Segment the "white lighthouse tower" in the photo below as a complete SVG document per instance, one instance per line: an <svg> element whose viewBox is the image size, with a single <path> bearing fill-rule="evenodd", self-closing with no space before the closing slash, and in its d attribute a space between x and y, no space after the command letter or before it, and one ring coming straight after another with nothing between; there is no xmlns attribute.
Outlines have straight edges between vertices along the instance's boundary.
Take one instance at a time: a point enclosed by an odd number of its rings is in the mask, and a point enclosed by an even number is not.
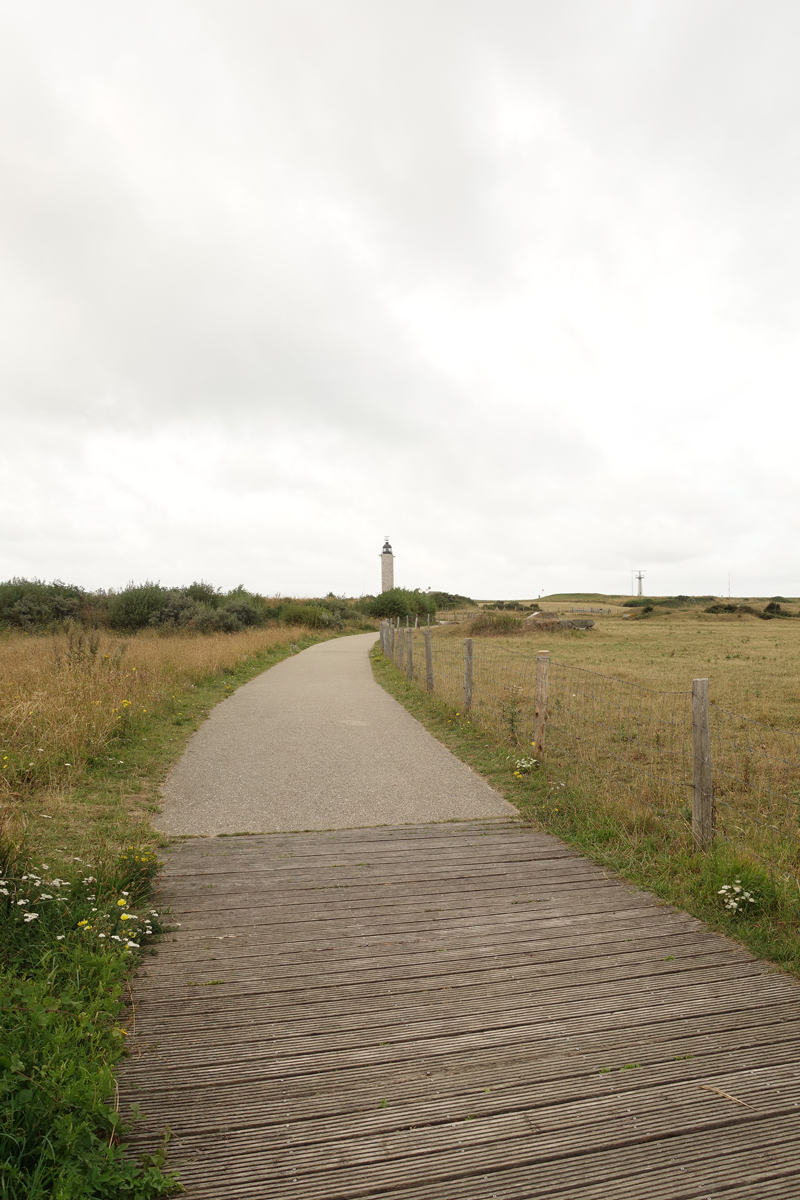
<svg viewBox="0 0 800 1200"><path fill-rule="evenodd" d="M387 535L382 549L381 558L381 591L384 592L390 590L394 587L394 577L393 552Z"/></svg>

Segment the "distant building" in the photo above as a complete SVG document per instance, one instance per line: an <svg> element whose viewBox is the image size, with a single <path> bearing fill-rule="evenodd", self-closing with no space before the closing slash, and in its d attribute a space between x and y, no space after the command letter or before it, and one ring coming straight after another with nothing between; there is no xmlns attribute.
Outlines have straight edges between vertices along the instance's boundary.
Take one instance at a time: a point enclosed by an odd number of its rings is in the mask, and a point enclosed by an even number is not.
<svg viewBox="0 0 800 1200"><path fill-rule="evenodd" d="M390 590L394 587L394 567L393 562L394 556L387 536L383 546L381 556L381 591L384 592Z"/></svg>

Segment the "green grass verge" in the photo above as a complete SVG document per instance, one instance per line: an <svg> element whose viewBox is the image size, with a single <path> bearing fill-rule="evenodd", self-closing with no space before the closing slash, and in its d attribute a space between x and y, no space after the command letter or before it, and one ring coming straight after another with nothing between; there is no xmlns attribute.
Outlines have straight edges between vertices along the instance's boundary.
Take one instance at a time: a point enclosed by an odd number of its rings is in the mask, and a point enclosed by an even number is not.
<svg viewBox="0 0 800 1200"><path fill-rule="evenodd" d="M324 637L309 636L290 645L279 645L199 682L123 729L109 754L92 761L68 793L26 795L23 834L0 843L0 1200L148 1200L182 1189L165 1166L167 1129L161 1153L144 1161L134 1159L125 1147L126 1132L115 1103L114 1066L124 1053L127 1030L126 988L142 953L155 953L162 917L149 907L152 880L158 868L157 849L164 843L149 822L160 807L159 790L167 772L210 709L263 670Z"/></svg>
<svg viewBox="0 0 800 1200"><path fill-rule="evenodd" d="M22 1200L130 1197L145 1200L175 1191L175 1181L163 1170L164 1153L140 1163L127 1154L119 1114L116 1110L113 1068L125 1045L124 1000L126 982L140 954L160 931L158 914L144 908L157 857L147 850L120 856L113 864L77 866L63 861L36 865L7 859L0 889L5 906L0 927L0 1005L3 1034L0 1056L0 1195L5 1200Z"/></svg>
<svg viewBox="0 0 800 1200"><path fill-rule="evenodd" d="M800 977L800 893L797 883L772 878L766 870L738 857L722 844L706 855L695 852L690 837L667 828L655 818L634 817L621 809L609 810L544 766L517 770L517 763L526 757L524 750L502 743L439 700L431 697L406 678L376 647L371 654L374 678L438 739L517 807L523 819L535 827L558 837L596 863L703 921L709 928L743 942L754 954ZM719 888L739 886L753 897L752 903L733 893L740 902L735 912L724 906L731 893L720 894Z"/></svg>

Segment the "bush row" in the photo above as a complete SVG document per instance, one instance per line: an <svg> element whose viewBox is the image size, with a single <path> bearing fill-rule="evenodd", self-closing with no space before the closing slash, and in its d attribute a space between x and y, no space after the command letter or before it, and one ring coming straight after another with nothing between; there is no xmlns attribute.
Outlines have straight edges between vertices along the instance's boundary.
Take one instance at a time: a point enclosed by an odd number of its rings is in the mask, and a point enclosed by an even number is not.
<svg viewBox="0 0 800 1200"><path fill-rule="evenodd" d="M704 611L710 614L735 614L740 615L744 614L753 615L765 620L770 620L777 617L784 618L793 618L796 614L782 609L781 604L777 602L770 602L761 610L745 604L737 604L720 602L706 607Z"/></svg>
<svg viewBox="0 0 800 1200"><path fill-rule="evenodd" d="M648 608L652 610L654 607L674 609L704 604L714 601L714 596L693 596L679 595L670 597L650 598L642 596L629 599L623 602L623 607L638 608Z"/></svg>
<svg viewBox="0 0 800 1200"><path fill-rule="evenodd" d="M505 610L526 612L539 611L539 605L535 602L528 604L518 601L498 601L483 605L484 611L501 611Z"/></svg>
<svg viewBox="0 0 800 1200"><path fill-rule="evenodd" d="M206 582L197 581L186 587L166 587L150 581L140 584L131 583L123 590L88 592L74 585L16 578L0 584L0 628L17 629L33 632L51 630L67 622L76 622L88 627L130 631L149 627L171 632L182 630L201 633L234 632L275 622L319 629L338 629L349 623L372 628L365 620L367 609L331 595L323 599L301 600L271 599L239 587L225 593Z"/></svg>

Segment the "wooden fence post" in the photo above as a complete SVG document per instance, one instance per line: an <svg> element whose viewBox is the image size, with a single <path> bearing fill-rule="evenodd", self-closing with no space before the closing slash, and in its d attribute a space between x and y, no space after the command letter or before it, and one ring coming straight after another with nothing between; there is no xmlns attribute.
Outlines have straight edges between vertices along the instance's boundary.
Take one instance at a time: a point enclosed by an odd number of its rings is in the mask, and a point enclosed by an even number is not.
<svg viewBox="0 0 800 1200"><path fill-rule="evenodd" d="M407 655L406 656L406 672L408 679L413 679L413 631L409 628L406 632Z"/></svg>
<svg viewBox="0 0 800 1200"><path fill-rule="evenodd" d="M463 701L463 711L470 712L472 707L473 689L473 639L469 638L464 640L464 678Z"/></svg>
<svg viewBox="0 0 800 1200"><path fill-rule="evenodd" d="M423 630L425 642L426 672L426 688L429 693L433 693L434 688L433 662L431 636L431 629L427 628Z"/></svg>
<svg viewBox="0 0 800 1200"><path fill-rule="evenodd" d="M692 753L693 775L692 832L696 846L703 851L709 851L713 845L715 819L710 741L709 702L709 679L694 679L692 683Z"/></svg>
<svg viewBox="0 0 800 1200"><path fill-rule="evenodd" d="M394 627L390 623L387 631L388 643L388 657L394 659Z"/></svg>
<svg viewBox="0 0 800 1200"><path fill-rule="evenodd" d="M398 670L403 670L404 660L404 655L405 637L404 632L400 629L398 629L397 637L398 649L397 664Z"/></svg>
<svg viewBox="0 0 800 1200"><path fill-rule="evenodd" d="M547 716L549 666L550 658L548 651L539 651L537 656L535 685L534 710L534 757L541 760L544 752L545 732Z"/></svg>

